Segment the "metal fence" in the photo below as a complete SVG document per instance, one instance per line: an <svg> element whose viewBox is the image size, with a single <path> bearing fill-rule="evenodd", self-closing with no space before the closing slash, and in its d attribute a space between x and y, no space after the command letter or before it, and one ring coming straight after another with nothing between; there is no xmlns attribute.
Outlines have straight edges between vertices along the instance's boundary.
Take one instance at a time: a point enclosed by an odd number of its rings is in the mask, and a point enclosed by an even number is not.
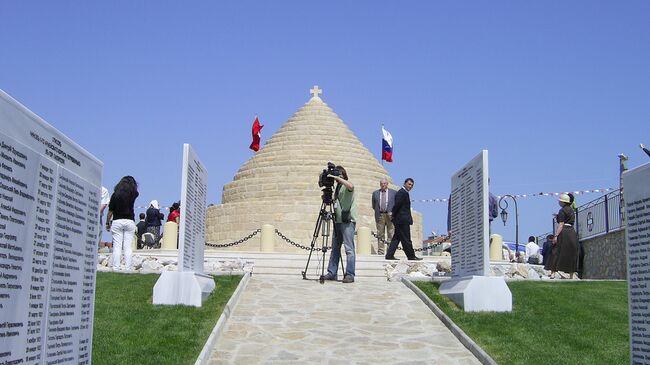
<svg viewBox="0 0 650 365"><path fill-rule="evenodd" d="M579 240L585 239L615 231L623 228L623 212L621 208L622 198L620 190L616 190L609 193L580 206L575 210L576 218L575 228L578 234ZM557 223L553 219L553 232L538 236L538 240L544 239L547 234L552 234L556 231Z"/></svg>
<svg viewBox="0 0 650 365"><path fill-rule="evenodd" d="M619 190L615 190L577 208L576 217L577 231L580 240L584 239L618 230L622 228L623 222L623 212L621 208L621 202L622 196Z"/></svg>
<svg viewBox="0 0 650 365"><path fill-rule="evenodd" d="M547 232L547 233L540 235L539 234L536 238L536 243L541 247L544 242L546 241L546 237L550 235L554 235L554 232Z"/></svg>

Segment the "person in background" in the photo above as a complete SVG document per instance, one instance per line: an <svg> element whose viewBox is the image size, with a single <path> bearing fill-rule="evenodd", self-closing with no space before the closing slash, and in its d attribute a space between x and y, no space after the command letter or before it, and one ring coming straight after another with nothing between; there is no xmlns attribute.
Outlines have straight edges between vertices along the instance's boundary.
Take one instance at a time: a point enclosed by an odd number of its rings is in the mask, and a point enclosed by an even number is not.
<svg viewBox="0 0 650 365"><path fill-rule="evenodd" d="M131 270L132 266L132 243L135 233L136 228L134 220L134 203L139 194L136 180L131 176L124 176L115 187L108 206L106 229L112 233L113 241L113 271L120 271L122 249L124 249L125 262L126 270Z"/></svg>
<svg viewBox="0 0 650 365"><path fill-rule="evenodd" d="M489 207L488 205L489 211L489 221L490 227L493 220L498 217L498 207L497 198L494 194L490 193L489 194L489 200L488 198ZM491 233L491 228L490 230L490 235Z"/></svg>
<svg viewBox="0 0 650 365"><path fill-rule="evenodd" d="M378 239L377 254L381 255L385 255L385 243L390 241L394 233L394 227L391 218L395 197L396 191L388 188L388 180L383 177L380 181L380 189L373 192L372 195L372 207L374 211Z"/></svg>
<svg viewBox="0 0 650 365"><path fill-rule="evenodd" d="M578 258L577 268L577 272L580 276L582 275L584 259L584 249L582 241L578 240L578 253L577 260ZM569 196L571 204L571 208L574 210L574 214L577 216L578 209L577 206L574 194L570 192L566 194Z"/></svg>
<svg viewBox="0 0 650 365"><path fill-rule="evenodd" d="M392 212L392 217L395 228L395 233L387 250L385 260L398 260L394 255L400 242L401 242L403 250L406 255L408 260L422 260L422 258L416 256L412 243L410 229L413 222L411 211L411 202L409 193L412 189L415 181L411 178L407 178L404 182L403 187L396 193L394 206Z"/></svg>
<svg viewBox="0 0 650 365"><path fill-rule="evenodd" d="M504 261L515 262L515 256L513 252L508 245L509 244L503 243L502 244L502 258Z"/></svg>
<svg viewBox="0 0 650 365"><path fill-rule="evenodd" d="M101 199L100 203L99 224L98 245L98 247L101 242L102 236L102 232L103 220L104 212L110 201L110 196L109 192L106 187L102 186L101 187Z"/></svg>
<svg viewBox="0 0 650 365"><path fill-rule="evenodd" d="M570 204L571 208L575 210L577 209L577 207L574 194L570 192L568 192L567 195L569 196Z"/></svg>
<svg viewBox="0 0 650 365"><path fill-rule="evenodd" d="M174 202L170 208L170 212L168 215L168 222L174 222L178 224L180 223L180 202Z"/></svg>
<svg viewBox="0 0 650 365"><path fill-rule="evenodd" d="M541 260L540 259L540 249L538 245L536 244L535 240L536 240L534 236L530 236L528 242L525 247L526 251L526 256L528 265L529 264L536 264L534 265L540 264Z"/></svg>
<svg viewBox="0 0 650 365"><path fill-rule="evenodd" d="M545 270L548 270L547 266L551 255L553 239L554 236L552 234L548 234L545 241L543 244L541 252L543 261L542 263L544 266Z"/></svg>
<svg viewBox="0 0 650 365"><path fill-rule="evenodd" d="M578 239L577 234L573 227L575 223L575 215L574 211L571 207L570 197L566 194L560 194L559 203L561 207L556 217L558 225L554 238L553 237L554 248L551 255L549 266L551 272L550 277L554 277L555 272L560 271L567 272L572 280L577 270L578 246Z"/></svg>
<svg viewBox="0 0 650 365"><path fill-rule="evenodd" d="M162 224L161 222L165 216L160 212L159 204L157 200L152 200L146 212L146 223L147 225L146 232L154 234L154 239L158 248L160 237L160 228Z"/></svg>
<svg viewBox="0 0 650 365"><path fill-rule="evenodd" d="M101 189L101 193L100 214L100 225L103 225L103 220L104 212L110 201L110 195L108 189L102 185Z"/></svg>
<svg viewBox="0 0 650 365"><path fill-rule="evenodd" d="M175 222L178 226L180 223L180 201L178 202L174 202L170 208L170 212L168 215L168 222ZM177 236L176 243L178 249L179 243L180 227L177 227Z"/></svg>
<svg viewBox="0 0 650 365"><path fill-rule="evenodd" d="M139 216L140 221L136 224L137 236L137 249L142 249L144 245L142 238L142 235L146 232L146 228L145 213L140 213Z"/></svg>
<svg viewBox="0 0 650 365"><path fill-rule="evenodd" d="M650 158L650 150L648 148L647 149L643 143L640 143L639 146Z"/></svg>

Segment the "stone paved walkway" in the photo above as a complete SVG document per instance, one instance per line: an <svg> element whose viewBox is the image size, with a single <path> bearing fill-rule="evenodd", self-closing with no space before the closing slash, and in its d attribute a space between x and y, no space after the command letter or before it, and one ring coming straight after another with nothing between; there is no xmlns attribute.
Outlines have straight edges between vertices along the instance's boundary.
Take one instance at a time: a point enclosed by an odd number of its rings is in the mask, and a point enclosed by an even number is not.
<svg viewBox="0 0 650 365"><path fill-rule="evenodd" d="M322 285L315 281L302 280L300 276L286 277L258 276L254 275L243 293L209 360L209 365L226 364L434 364L481 364L478 360L465 348L412 291L400 283L393 283L380 279L358 278L355 283L327 282Z"/></svg>

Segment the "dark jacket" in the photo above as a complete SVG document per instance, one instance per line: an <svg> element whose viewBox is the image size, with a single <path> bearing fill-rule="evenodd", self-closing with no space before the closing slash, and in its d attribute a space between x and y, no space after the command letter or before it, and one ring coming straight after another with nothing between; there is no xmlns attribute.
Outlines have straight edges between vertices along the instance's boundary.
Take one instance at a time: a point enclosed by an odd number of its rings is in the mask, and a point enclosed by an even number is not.
<svg viewBox="0 0 650 365"><path fill-rule="evenodd" d="M552 241L550 240L546 240L543 244L542 248L541 253L543 257L543 263L545 266L548 262L550 258L552 249Z"/></svg>
<svg viewBox="0 0 650 365"><path fill-rule="evenodd" d="M138 243L142 243L142 236L146 231L146 222L144 221L140 221L136 224L137 232L137 241Z"/></svg>
<svg viewBox="0 0 650 365"><path fill-rule="evenodd" d="M146 219L145 219L147 227L157 226L161 226L161 221L164 217L164 216L158 209L151 207L149 207L146 212Z"/></svg>
<svg viewBox="0 0 650 365"><path fill-rule="evenodd" d="M408 192L402 187L395 195L395 202L392 211L392 221L395 225L400 224L405 224L412 225L413 221L411 213L411 205L410 196Z"/></svg>
<svg viewBox="0 0 650 365"><path fill-rule="evenodd" d="M489 194L489 220L490 222L494 219L498 217L498 209L497 198L494 194L490 193Z"/></svg>

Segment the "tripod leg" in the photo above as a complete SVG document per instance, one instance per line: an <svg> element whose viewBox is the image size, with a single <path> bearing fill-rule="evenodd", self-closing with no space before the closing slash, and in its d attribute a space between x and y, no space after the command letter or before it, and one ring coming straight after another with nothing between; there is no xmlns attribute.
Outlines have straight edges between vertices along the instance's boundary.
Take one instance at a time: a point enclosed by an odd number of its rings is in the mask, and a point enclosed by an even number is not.
<svg viewBox="0 0 650 365"><path fill-rule="evenodd" d="M305 268L306 269L302 272L302 276L305 281L307 278L307 272L309 265L314 249L315 244L317 240L320 228L322 224L323 215L322 213L324 209L326 206L325 202L323 202L316 222L314 231L310 247L310 251L307 262Z"/></svg>
<svg viewBox="0 0 650 365"><path fill-rule="evenodd" d="M322 214L324 217L325 224L323 227L322 237L323 237L322 245L322 249L323 253L322 260L321 274L319 282L324 285L325 277L325 267L327 247L331 232L331 217L325 208L322 212ZM333 246L330 255L330 257L333 253ZM336 275L336 273L333 274Z"/></svg>
<svg viewBox="0 0 650 365"><path fill-rule="evenodd" d="M320 281L323 285L325 277L325 261L328 244L330 241L332 246L331 248L330 259L331 260L335 250L334 245L334 238L329 239L336 236L336 232L335 229L332 236L332 220L333 204L326 204L322 212L324 222L322 235L323 237L322 247L323 247L322 269L322 273ZM340 256L340 245L337 252ZM336 276L338 272L334 272L333 275ZM328 275L329 273L329 267L328 269Z"/></svg>

